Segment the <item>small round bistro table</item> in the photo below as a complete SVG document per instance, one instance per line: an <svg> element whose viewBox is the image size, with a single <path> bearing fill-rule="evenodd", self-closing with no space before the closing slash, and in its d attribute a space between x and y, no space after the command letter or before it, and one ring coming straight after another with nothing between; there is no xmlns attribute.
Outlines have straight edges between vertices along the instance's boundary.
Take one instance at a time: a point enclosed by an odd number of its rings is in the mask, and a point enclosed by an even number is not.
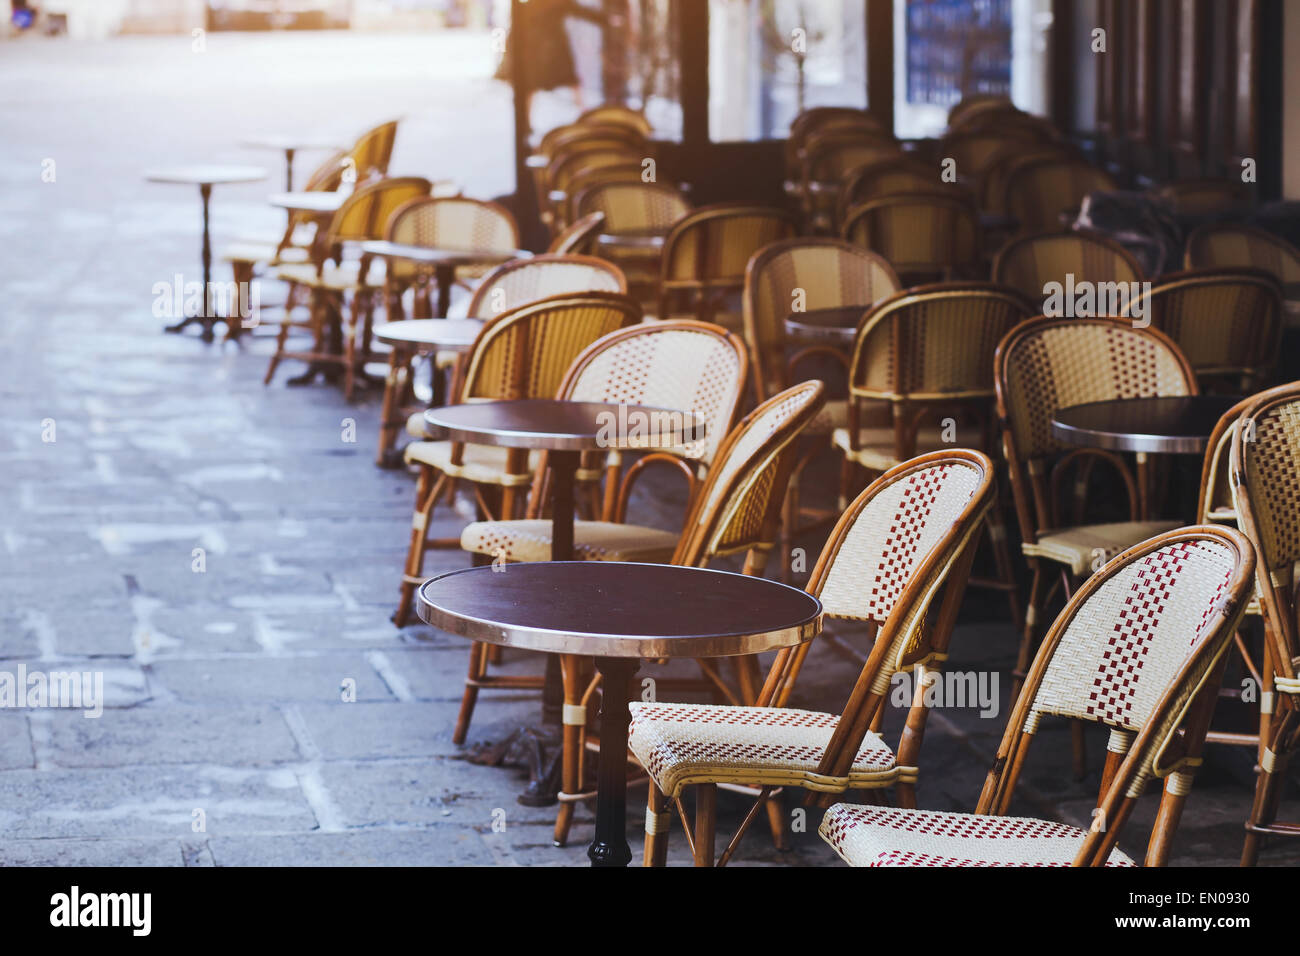
<svg viewBox="0 0 1300 956"><path fill-rule="evenodd" d="M631 253L649 253L661 250L665 242L667 230L660 232L641 232L603 233L596 236L596 244L602 248Z"/></svg>
<svg viewBox="0 0 1300 956"><path fill-rule="evenodd" d="M211 265L212 259L209 210L211 193L213 185L258 182L268 177L265 169L251 166L197 164L152 170L145 172L145 179L150 182L171 184L198 185L202 207L202 236L201 257L203 273L203 313L198 316L184 316L179 322L165 328L166 332L180 332L191 324L203 325L202 337L203 341L212 341L214 337L212 327L219 320L229 325L229 317L213 316L211 306Z"/></svg>
<svg viewBox="0 0 1300 956"><path fill-rule="evenodd" d="M384 240L373 240L361 242L361 251L366 254L380 256L390 261L398 259L432 268L438 290L436 314L444 317L449 311L451 288L455 280L455 268L463 266L500 264L514 259L531 257L532 253L526 250L488 251L459 250L397 243Z"/></svg>
<svg viewBox="0 0 1300 956"><path fill-rule="evenodd" d="M1053 437L1066 444L1112 451L1137 453L1138 469L1139 516L1142 521L1149 518L1149 492L1146 471L1148 454L1200 455L1204 452L1212 432L1220 417L1240 400L1240 396L1199 395L1195 396L1133 398L1088 403L1059 409L1054 413L1051 424Z"/></svg>
<svg viewBox="0 0 1300 956"><path fill-rule="evenodd" d="M282 152L285 158L286 178L285 191L293 191L293 164L296 153L300 151L317 150L337 150L341 148L337 143L327 142L321 139L297 135L272 134L252 138L242 141L241 145L247 148L271 150Z"/></svg>
<svg viewBox="0 0 1300 956"><path fill-rule="evenodd" d="M859 322L871 306L855 305L810 310L792 313L783 321L786 335L795 340L809 343L851 346L855 340Z"/></svg>
<svg viewBox="0 0 1300 956"><path fill-rule="evenodd" d="M642 659L703 658L745 655L802 644L820 632L822 605L804 591L763 578L693 567L612 562L551 562L467 568L430 579L420 587L416 609L422 620L435 627L477 641L558 655L594 656L602 678L595 834L587 855L594 867L627 866L632 856L626 837L627 748L631 681Z"/></svg>
<svg viewBox="0 0 1300 956"><path fill-rule="evenodd" d="M1199 454L1205 451L1211 433L1219 418L1240 400L1240 396L1201 395L1195 396L1121 399L1089 403L1058 409L1052 418L1052 435L1066 444L1115 451L1168 454Z"/></svg>
<svg viewBox="0 0 1300 956"><path fill-rule="evenodd" d="M454 405L426 410L425 418L432 431L459 442L524 449L546 450L553 480L552 523L552 560L572 560L574 525L574 480L583 450L667 450L702 439L707 431L705 422L684 411L639 406L546 399L527 399Z"/></svg>
<svg viewBox="0 0 1300 956"><path fill-rule="evenodd" d="M415 319L378 324L373 329L373 337L391 347L388 376L386 380L381 415L379 446L376 462L380 467L397 467L401 457L393 454L393 444L406 419L400 412L401 397L407 384L411 359L416 354L433 354L439 351L463 352L471 346L482 329L485 320L471 318L457 319ZM435 366L433 370L433 394L430 405L436 407L445 404L446 379Z"/></svg>

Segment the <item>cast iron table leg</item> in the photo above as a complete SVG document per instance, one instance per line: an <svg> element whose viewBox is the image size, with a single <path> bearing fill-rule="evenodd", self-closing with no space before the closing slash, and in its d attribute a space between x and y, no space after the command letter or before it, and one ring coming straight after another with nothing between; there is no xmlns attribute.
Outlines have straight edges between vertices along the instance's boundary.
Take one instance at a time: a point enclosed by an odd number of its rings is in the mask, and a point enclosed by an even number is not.
<svg viewBox="0 0 1300 956"><path fill-rule="evenodd" d="M295 148L285 148L286 168L286 192L293 192L293 165L295 154Z"/></svg>
<svg viewBox="0 0 1300 956"><path fill-rule="evenodd" d="M435 281L438 287L437 300L437 317L448 317L452 287L455 281L455 267L448 265L436 265L435 270Z"/></svg>
<svg viewBox="0 0 1300 956"><path fill-rule="evenodd" d="M166 332L176 333L194 323L200 323L204 326L201 338L208 343L214 340L212 328L217 320L211 313L211 251L209 217L209 208L212 185L207 183L200 183L200 191L202 206L202 228L203 310L201 316L183 317L181 321L165 328Z"/></svg>
<svg viewBox="0 0 1300 956"><path fill-rule="evenodd" d="M594 867L626 867L631 860L632 854L626 838L627 747L629 716L628 702L631 682L641 662L634 659L597 658L596 665L602 676L602 691L600 747L599 751L595 835L588 849L588 857Z"/></svg>
<svg viewBox="0 0 1300 956"><path fill-rule="evenodd" d="M574 519L574 478L580 461L580 453L569 451L553 451L548 454L553 484L552 515L552 561L573 561ZM563 681L558 656L548 654L544 678L542 714L544 724L560 725L564 700Z"/></svg>

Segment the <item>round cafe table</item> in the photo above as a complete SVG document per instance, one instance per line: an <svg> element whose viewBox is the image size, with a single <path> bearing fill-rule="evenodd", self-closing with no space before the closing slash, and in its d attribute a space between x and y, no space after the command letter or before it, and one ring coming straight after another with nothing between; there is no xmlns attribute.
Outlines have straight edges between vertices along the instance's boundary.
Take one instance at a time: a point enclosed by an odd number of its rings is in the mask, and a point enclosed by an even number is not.
<svg viewBox="0 0 1300 956"><path fill-rule="evenodd" d="M552 479L552 560L571 560L573 555L574 501L574 480L583 450L665 450L702 439L707 431L705 423L686 412L640 406L544 399L529 399L453 405L428 409L424 415L431 432L458 442L513 448L547 450Z"/></svg>
<svg viewBox="0 0 1300 956"><path fill-rule="evenodd" d="M664 245L667 233L666 229L661 232L639 232L605 233L596 236L596 244L604 249L632 253L652 253L660 251Z"/></svg>
<svg viewBox="0 0 1300 956"><path fill-rule="evenodd" d="M854 305L810 310L788 314L783 324L786 333L791 339L812 344L823 344L852 346L855 340L859 322L870 307L869 305Z"/></svg>
<svg viewBox="0 0 1300 956"><path fill-rule="evenodd" d="M337 143L327 142L322 139L296 135L271 134L252 138L242 141L241 145L248 148L271 150L282 152L285 158L286 178L285 190L292 192L293 188L293 164L296 153L300 151L317 150L337 150L341 148Z"/></svg>
<svg viewBox="0 0 1300 956"><path fill-rule="evenodd" d="M184 316L181 321L165 328L166 332L179 332L191 324L203 325L202 340L211 342L214 338L212 327L218 320L230 327L230 318L213 315L211 307L211 263L212 259L209 210L211 193L213 185L257 182L266 178L267 171L261 167L205 164L197 164L146 171L145 179L150 182L172 184L198 185L202 207L202 234L201 257L203 273L203 313L197 316Z"/></svg>
<svg viewBox="0 0 1300 956"><path fill-rule="evenodd" d="M402 260L432 268L438 290L436 314L445 316L449 310L451 288L455 280L455 269L462 266L477 265L494 265L520 258L529 258L533 254L527 250L487 251L458 250L398 243L382 240L362 241L360 248L363 253L382 257L388 260Z"/></svg>
<svg viewBox="0 0 1300 956"><path fill-rule="evenodd" d="M1051 424L1053 437L1066 444L1112 451L1137 453L1139 470L1139 512L1141 520L1147 520L1149 509L1147 482L1144 477L1147 454L1201 455L1219 418L1240 400L1240 396L1200 395L1195 396L1134 398L1102 401L1061 408L1054 413Z"/></svg>
<svg viewBox="0 0 1300 956"><path fill-rule="evenodd" d="M417 354L433 354L439 351L463 352L472 345L482 328L485 320L473 318L457 319L414 319L378 324L373 329L373 337L391 347L389 372L386 381L382 407L378 454L376 462L380 467L397 467L401 458L393 454L393 444L406 419L400 412L401 396L408 380L411 358ZM433 370L433 394L431 406L436 407L445 404L445 378L435 366Z"/></svg>
<svg viewBox="0 0 1300 956"><path fill-rule="evenodd" d="M642 659L705 658L745 655L802 644L820 632L822 606L816 598L801 590L759 577L700 568L613 562L551 562L467 568L432 578L419 588L417 612L427 624L476 641L557 655L593 656L602 678L601 727L598 763L595 834L587 852L593 866L627 866L632 856L626 837L627 747L631 682Z"/></svg>

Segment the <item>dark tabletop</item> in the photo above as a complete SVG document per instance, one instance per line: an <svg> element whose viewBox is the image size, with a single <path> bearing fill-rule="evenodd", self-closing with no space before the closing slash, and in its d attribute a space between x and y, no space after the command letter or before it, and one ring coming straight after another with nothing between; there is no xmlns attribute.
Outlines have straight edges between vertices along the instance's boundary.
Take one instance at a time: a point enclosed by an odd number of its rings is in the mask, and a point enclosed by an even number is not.
<svg viewBox="0 0 1300 956"><path fill-rule="evenodd" d="M1073 445L1119 451L1141 451L1159 453L1199 453L1204 451L1211 433L1221 416L1239 401L1240 397L1212 395L1204 396L1124 399L1090 403L1057 410L1052 420L1052 434L1058 440Z"/></svg>
<svg viewBox="0 0 1300 956"><path fill-rule="evenodd" d="M671 448L699 440L706 435L706 423L687 412L642 406L541 399L459 404L426 410L425 417L432 433L456 441L509 447L575 451L603 448L640 449Z"/></svg>
<svg viewBox="0 0 1300 956"><path fill-rule="evenodd" d="M822 341L843 344L853 344L860 321L870 307L866 305L852 305L795 312L788 315L784 322L786 333L795 338L812 341Z"/></svg>
<svg viewBox="0 0 1300 956"><path fill-rule="evenodd" d="M433 578L421 585L417 604L419 616L430 625L474 640L541 651L621 658L649 658L734 656L796 645L812 638L820 631L821 603L806 592L768 579L715 570L640 563L580 561L524 563L466 568Z"/></svg>

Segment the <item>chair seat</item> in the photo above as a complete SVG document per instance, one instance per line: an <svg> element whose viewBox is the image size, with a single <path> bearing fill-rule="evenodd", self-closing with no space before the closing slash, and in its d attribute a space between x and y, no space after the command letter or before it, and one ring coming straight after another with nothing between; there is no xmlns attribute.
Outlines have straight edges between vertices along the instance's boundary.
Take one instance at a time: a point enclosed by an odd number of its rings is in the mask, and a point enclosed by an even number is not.
<svg viewBox="0 0 1300 956"><path fill-rule="evenodd" d="M1084 577L1091 575L1096 551L1102 551L1106 561L1135 544L1180 526L1178 521L1147 521L1088 525L1065 529L1040 536L1037 543L1024 543L1021 548L1026 556L1045 558L1068 566L1074 575Z"/></svg>
<svg viewBox="0 0 1300 956"><path fill-rule="evenodd" d="M309 262L309 254L307 249L294 246L289 246L279 252L277 257L278 242L261 242L249 240L233 242L222 249L221 259L226 262L236 262L267 263L272 265L287 264L303 264Z"/></svg>
<svg viewBox="0 0 1300 956"><path fill-rule="evenodd" d="M530 483L537 463L537 452L530 452L525 472L520 474L507 474L506 469L508 449L503 447L468 444L463 445L462 463L454 465L451 460L453 443L449 441L418 441L407 445L404 451L404 460L409 464L416 463L430 466L450 477L463 479L480 484L492 484L507 487L521 487Z"/></svg>
<svg viewBox="0 0 1300 956"><path fill-rule="evenodd" d="M777 786L798 786L826 792L888 786L900 773L891 749L878 735L868 732L846 778L817 774L817 768L838 722L838 715L778 707L632 702L629 747L663 793L675 797L684 786L706 782Z"/></svg>
<svg viewBox="0 0 1300 956"><path fill-rule="evenodd" d="M654 528L612 522L577 520L574 524L574 559L652 563L670 562L679 540L679 534ZM473 522L464 529L461 536L461 548L467 551L519 562L550 561L552 551L551 521L547 519L521 519L517 520Z"/></svg>
<svg viewBox="0 0 1300 956"><path fill-rule="evenodd" d="M895 455L895 435L892 427L866 427L859 430L858 448L852 448L850 444L850 434L847 427L837 427L832 434L832 443L843 451L847 458L872 471L886 471L904 460ZM916 439L916 454L957 447L980 448L983 443L983 432L979 427L968 425L957 425L953 442L943 442L943 428L938 425L924 425L918 429Z"/></svg>
<svg viewBox="0 0 1300 956"><path fill-rule="evenodd" d="M382 261L373 260L364 285L359 277L359 261L346 261L340 265L327 264L318 276L315 266L309 263L284 265L276 271L276 278L314 288L336 291L347 291L359 288L381 288L384 282Z"/></svg>
<svg viewBox="0 0 1300 956"><path fill-rule="evenodd" d="M1086 836L1086 831L1069 825L1036 819L842 804L835 804L826 812L818 833L851 866L874 867L1069 866ZM1106 866L1129 867L1137 865L1117 847L1111 853Z"/></svg>

